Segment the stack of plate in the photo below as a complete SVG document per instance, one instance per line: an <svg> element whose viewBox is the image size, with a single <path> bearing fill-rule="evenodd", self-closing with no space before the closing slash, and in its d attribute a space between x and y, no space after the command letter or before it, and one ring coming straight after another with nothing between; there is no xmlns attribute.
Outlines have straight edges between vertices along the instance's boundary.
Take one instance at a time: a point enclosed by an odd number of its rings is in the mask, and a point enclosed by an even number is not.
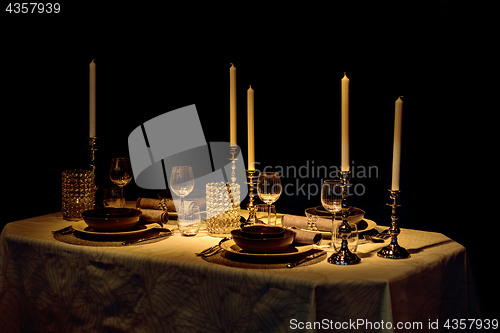
<svg viewBox="0 0 500 333"><path fill-rule="evenodd" d="M98 232L121 231L132 229L139 221L142 213L140 210L125 208L99 208L82 212L82 216L86 224L93 230Z"/></svg>
<svg viewBox="0 0 500 333"><path fill-rule="evenodd" d="M295 232L278 226L256 225L245 227L240 230L235 230L231 231L231 234L235 243L243 250L250 253L277 253L285 250L293 243L295 236Z"/></svg>

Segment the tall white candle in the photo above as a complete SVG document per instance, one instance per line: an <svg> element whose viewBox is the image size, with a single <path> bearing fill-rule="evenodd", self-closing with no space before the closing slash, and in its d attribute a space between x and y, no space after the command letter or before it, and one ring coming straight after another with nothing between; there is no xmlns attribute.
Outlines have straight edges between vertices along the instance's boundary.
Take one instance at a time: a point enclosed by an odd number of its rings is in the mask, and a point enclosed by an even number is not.
<svg viewBox="0 0 500 333"><path fill-rule="evenodd" d="M255 153L254 130L254 91L251 87L247 91L247 104L248 110L247 114L248 132L248 170L255 170Z"/></svg>
<svg viewBox="0 0 500 333"><path fill-rule="evenodd" d="M341 140L342 138L341 147L341 171L349 171L349 80L344 71L344 76L341 81L341 117L342 115L341 124Z"/></svg>
<svg viewBox="0 0 500 333"><path fill-rule="evenodd" d="M89 137L96 137L96 65L93 59L89 66Z"/></svg>
<svg viewBox="0 0 500 333"><path fill-rule="evenodd" d="M391 189L395 191L399 190L400 174L401 143L402 121L402 114L403 102L400 98L404 96L399 96L395 103L395 112L394 131L393 154L392 184Z"/></svg>
<svg viewBox="0 0 500 333"><path fill-rule="evenodd" d="M231 63L230 72L230 141L231 145L237 145L237 114L236 91L236 70L235 66Z"/></svg>

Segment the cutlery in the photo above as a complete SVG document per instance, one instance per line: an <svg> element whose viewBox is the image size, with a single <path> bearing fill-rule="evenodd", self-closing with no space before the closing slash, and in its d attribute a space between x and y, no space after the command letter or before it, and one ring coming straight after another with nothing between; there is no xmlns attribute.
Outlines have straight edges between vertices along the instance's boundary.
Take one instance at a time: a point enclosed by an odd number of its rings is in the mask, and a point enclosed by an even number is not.
<svg viewBox="0 0 500 333"><path fill-rule="evenodd" d="M126 241L122 242L122 245L126 246L127 245L140 243L145 241L157 239L167 237L171 235L172 233L169 229L163 228L162 229L164 233L157 236L151 237L146 237L138 239ZM157 229L161 229L159 228L154 228Z"/></svg>
<svg viewBox="0 0 500 333"><path fill-rule="evenodd" d="M198 256L204 256L204 257L213 255L217 253L222 249L220 246L222 243L231 239L232 239L232 236L231 236L223 238L217 245L216 245L206 249L198 253L195 254Z"/></svg>
<svg viewBox="0 0 500 333"><path fill-rule="evenodd" d="M319 257L326 253L326 251L322 250L321 251L314 253L303 258L299 260L293 261L286 266L288 268L292 268L318 257Z"/></svg>
<svg viewBox="0 0 500 333"><path fill-rule="evenodd" d="M374 235L374 236L369 235L365 234L367 235L363 235L363 238L368 241L375 243L383 243L386 241L383 239L379 238Z"/></svg>
<svg viewBox="0 0 500 333"><path fill-rule="evenodd" d="M63 235L72 233L75 230L72 227L72 225L65 227L59 230L53 231L51 232L54 234L59 233Z"/></svg>

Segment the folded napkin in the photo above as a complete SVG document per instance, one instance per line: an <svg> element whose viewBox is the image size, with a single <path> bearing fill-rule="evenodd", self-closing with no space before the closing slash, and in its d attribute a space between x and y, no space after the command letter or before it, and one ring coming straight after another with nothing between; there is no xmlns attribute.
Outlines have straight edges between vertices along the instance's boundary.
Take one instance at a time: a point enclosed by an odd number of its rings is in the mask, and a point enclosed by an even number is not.
<svg viewBox="0 0 500 333"><path fill-rule="evenodd" d="M136 203L136 207L140 208L149 209L161 210L160 204L160 200L156 199L144 198L139 197L141 198L138 198Z"/></svg>
<svg viewBox="0 0 500 333"><path fill-rule="evenodd" d="M318 232L303 230L293 229L295 230L291 230L296 233L295 240L294 238L294 243L310 244L314 244L319 245L322 239L322 234Z"/></svg>
<svg viewBox="0 0 500 333"><path fill-rule="evenodd" d="M285 227L295 227L301 229L308 229L308 218L306 217L291 215L284 215L282 218L282 225ZM331 232L332 228L332 219L318 218L316 222L316 226L319 231L326 231Z"/></svg>
<svg viewBox="0 0 500 333"><path fill-rule="evenodd" d="M138 198L136 203L136 207L140 208L151 209L161 210L160 201L159 199L142 198ZM173 199L169 198L166 200L167 208L167 212L176 212L176 205L180 207L181 199ZM188 215L192 214L193 208L197 206L195 202L186 200L185 199L184 204L185 213L186 211Z"/></svg>
<svg viewBox="0 0 500 333"><path fill-rule="evenodd" d="M169 219L169 217L168 212L161 210L138 208L142 213L141 218L142 221L146 223L167 223Z"/></svg>

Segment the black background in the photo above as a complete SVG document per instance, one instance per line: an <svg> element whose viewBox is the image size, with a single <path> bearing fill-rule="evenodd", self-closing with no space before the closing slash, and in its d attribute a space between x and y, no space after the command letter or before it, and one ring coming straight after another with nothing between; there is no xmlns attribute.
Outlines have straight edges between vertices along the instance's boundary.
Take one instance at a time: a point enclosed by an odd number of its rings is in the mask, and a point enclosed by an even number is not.
<svg viewBox="0 0 500 333"><path fill-rule="evenodd" d="M87 167L88 105L88 65L95 57L97 66L97 125L96 180L100 190L111 185L107 172L111 157L128 156L128 136L133 129L151 118L186 105L196 104L207 142L229 140L229 69L231 61L237 67L238 141L246 156L246 91L250 84L255 91L256 157L261 169L265 166L338 166L340 162L340 82L345 71L350 80L350 100L351 158L356 166L376 166L378 173L370 178L353 179L353 184L362 183L367 191L361 196L351 197L351 204L364 209L367 217L382 225L390 225L390 208L386 206L391 180L394 103L398 96L404 95L402 153L400 226L443 233L467 247L484 303L498 295L495 279L489 271L494 263L494 234L498 229L494 206L489 206L487 198L495 198L496 163L495 98L498 85L494 79L496 37L491 4L487 1L471 2L438 1L411 3L395 8L356 4L350 8L296 6L255 8L250 2L242 7L216 8L211 4L203 8L111 7L64 5L60 14L10 14L2 11L1 50L1 106L4 129L2 147L4 213L0 225L25 218L60 211L60 178L62 170ZM319 195L308 197L298 193L292 196L282 196L276 203L278 211L302 215L305 208L321 204ZM127 200L133 200L140 196L156 197L157 191L140 189L133 181L124 189ZM321 184L320 178L298 179L287 177L282 182L297 184Z"/></svg>

